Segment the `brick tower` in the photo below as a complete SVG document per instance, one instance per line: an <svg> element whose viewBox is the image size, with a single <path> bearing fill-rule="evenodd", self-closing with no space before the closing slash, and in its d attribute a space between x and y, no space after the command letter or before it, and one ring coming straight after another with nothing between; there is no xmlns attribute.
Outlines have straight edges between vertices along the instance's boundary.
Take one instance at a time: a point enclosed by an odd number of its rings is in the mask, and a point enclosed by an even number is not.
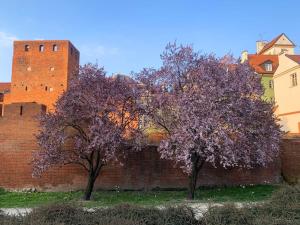
<svg viewBox="0 0 300 225"><path fill-rule="evenodd" d="M40 40L36 41L14 41L14 49L12 69L12 77L10 103L25 102L34 102L46 105L48 110L52 110L54 108L54 104L58 98L67 87L70 80L75 75L79 65L79 52L70 41L64 40Z"/></svg>

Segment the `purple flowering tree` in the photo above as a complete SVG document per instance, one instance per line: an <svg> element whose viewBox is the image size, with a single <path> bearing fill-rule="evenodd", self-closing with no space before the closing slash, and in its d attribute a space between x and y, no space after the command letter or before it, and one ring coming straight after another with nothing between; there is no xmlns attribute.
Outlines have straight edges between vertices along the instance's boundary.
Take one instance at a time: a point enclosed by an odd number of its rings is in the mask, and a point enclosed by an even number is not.
<svg viewBox="0 0 300 225"><path fill-rule="evenodd" d="M49 112L41 117L40 122L40 132L37 138L41 150L36 153L34 159L34 168L33 173L36 177L51 167L58 165L75 164L79 165L87 171L88 177L88 181L84 196L84 200L90 200L91 194L93 190L94 184L102 168L112 161L117 161L121 163L127 152L130 150L138 149L137 138L139 134L137 127L137 120L139 112L139 108L137 103L138 98L134 83L130 78L122 76L112 77L106 77L104 70L96 65L88 64L80 68L78 78L72 81L69 88L60 98L56 104L55 112Z"/></svg>
<svg viewBox="0 0 300 225"><path fill-rule="evenodd" d="M145 88L144 97L146 116L151 119L154 126L159 130L164 130L166 137L160 142L158 150L161 154L161 158L174 160L189 176L188 198L193 200L199 172L204 164L210 164L216 167L238 167L251 168L257 166L265 166L278 155L281 132L273 112L273 105L262 100L263 90L260 76L254 73L248 65L238 63L230 57L219 59L211 55L198 55L191 46L179 46L170 43L161 57L163 65L158 69L145 69L138 74L138 78Z"/></svg>

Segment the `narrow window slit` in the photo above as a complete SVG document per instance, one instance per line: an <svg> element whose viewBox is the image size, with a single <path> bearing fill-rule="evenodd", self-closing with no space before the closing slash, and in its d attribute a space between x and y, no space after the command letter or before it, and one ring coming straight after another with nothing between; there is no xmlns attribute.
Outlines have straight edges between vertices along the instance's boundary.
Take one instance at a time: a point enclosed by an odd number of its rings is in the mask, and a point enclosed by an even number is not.
<svg viewBox="0 0 300 225"><path fill-rule="evenodd" d="M22 117L23 113L23 106L20 106L20 114Z"/></svg>

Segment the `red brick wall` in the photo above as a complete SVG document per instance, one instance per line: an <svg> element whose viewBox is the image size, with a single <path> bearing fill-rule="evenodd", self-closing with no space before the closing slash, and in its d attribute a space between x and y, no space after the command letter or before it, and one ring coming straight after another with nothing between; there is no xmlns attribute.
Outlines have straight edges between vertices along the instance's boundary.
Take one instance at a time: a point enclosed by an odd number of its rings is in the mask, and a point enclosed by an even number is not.
<svg viewBox="0 0 300 225"><path fill-rule="evenodd" d="M71 190L84 188L86 183L86 174L81 168L74 166L66 166L52 169L46 173L40 178L31 178L32 168L31 164L32 157L32 153L38 149L34 136L38 131L37 122L35 117L45 110L42 105L33 103L5 105L4 117L0 117L0 187L16 189L35 187L39 189L60 190ZM187 181L186 175L182 173L180 169L174 168L172 162L160 159L155 147L150 147L140 152L131 154L123 167L116 165L111 165L103 169L96 183L96 188L111 189L118 187L125 189L150 189L158 187L163 188L179 188L186 187ZM202 170L199 176L199 185L229 185L246 184L269 183L278 182L280 178L280 172L279 163L274 163L268 168L259 168L251 170L233 169L227 170L217 169L207 166ZM20 115L20 107L23 106L23 116Z"/></svg>
<svg viewBox="0 0 300 225"><path fill-rule="evenodd" d="M281 165L282 169L282 174L284 178L286 181L291 183L295 183L300 181L300 137L296 138L285 139L282 146L282 152L281 157L282 161Z"/></svg>
<svg viewBox="0 0 300 225"><path fill-rule="evenodd" d="M53 41L14 41L14 47L11 88L11 97L4 103L27 102L35 102L46 105L50 110L53 109L53 105L61 94L66 88L71 77L78 68L79 64L79 51L68 41L55 40ZM39 48L42 44L45 50L41 52ZM53 45L57 45L57 51L53 51ZM29 47L28 51L25 51L25 46L28 45Z"/></svg>

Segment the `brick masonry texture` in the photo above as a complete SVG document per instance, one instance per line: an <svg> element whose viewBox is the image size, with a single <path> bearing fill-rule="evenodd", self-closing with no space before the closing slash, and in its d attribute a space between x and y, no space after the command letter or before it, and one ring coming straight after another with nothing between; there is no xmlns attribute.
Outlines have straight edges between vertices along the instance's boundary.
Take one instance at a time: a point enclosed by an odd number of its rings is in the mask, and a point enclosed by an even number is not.
<svg viewBox="0 0 300 225"><path fill-rule="evenodd" d="M36 188L40 190L54 190L61 191L81 189L85 187L86 183L86 174L84 170L79 167L70 165L51 169L40 178L33 178L31 161L33 152L39 150L34 136L38 131L38 124L37 117L46 110L43 105L35 103L16 103L5 106L5 116L0 118L0 125L1 129L0 136L0 186L9 189ZM96 189L114 189L116 188L137 190L135 189L171 188L182 188L187 186L187 176L182 173L180 169L174 167L172 162L160 159L155 147L149 147L140 152L131 154L127 159L124 166L116 165L109 165L103 169L95 185ZM199 176L199 185L209 186L216 185L234 185L247 184L270 183L279 182L280 178L280 167L278 162L271 164L268 168L257 168L252 170L234 169L225 170L220 168L214 168L207 166L202 170ZM22 106L22 116L20 112Z"/></svg>
<svg viewBox="0 0 300 225"><path fill-rule="evenodd" d="M291 138L283 141L282 148L282 152L281 156L282 162L281 161L282 167L282 174L285 180L290 183L295 183L300 182L300 138Z"/></svg>
<svg viewBox="0 0 300 225"><path fill-rule="evenodd" d="M20 102L35 102L46 105L49 110L54 109L53 105L61 94L67 87L68 83L75 73L78 68L79 62L79 51L68 41L14 41L14 48L12 73L11 92L9 98L5 103ZM53 50L54 46L57 47L56 51ZM41 46L43 46L43 51L40 51ZM26 46L28 46L28 50L25 51Z"/></svg>
<svg viewBox="0 0 300 225"><path fill-rule="evenodd" d="M53 168L48 171L40 178L33 178L31 161L34 153L38 148L35 136L38 132L38 116L48 110L54 110L53 105L62 92L67 89L69 83L79 66L79 51L68 41L57 41L14 41L14 49L12 79L10 86L10 93L0 95L0 136L0 186L9 189L36 188L40 190L63 191L81 189L85 188L87 175L80 167L71 165ZM187 186L187 177L179 168L175 168L172 162L160 159L155 147L148 147L140 152L130 154L123 166L117 165L109 165L103 168L95 185L95 189L113 189L117 188L134 190L160 188L182 188ZM207 186L220 185L218 186L229 185L276 183L280 181L281 175L280 159L265 168L256 168L251 170L241 169L230 169L214 168L206 165L199 175L199 185ZM299 178L299 164L300 142L288 140L283 142L282 166L284 175L292 178L296 173ZM53 51L54 45L58 46L57 51ZM24 50L28 44L28 51Z"/></svg>

